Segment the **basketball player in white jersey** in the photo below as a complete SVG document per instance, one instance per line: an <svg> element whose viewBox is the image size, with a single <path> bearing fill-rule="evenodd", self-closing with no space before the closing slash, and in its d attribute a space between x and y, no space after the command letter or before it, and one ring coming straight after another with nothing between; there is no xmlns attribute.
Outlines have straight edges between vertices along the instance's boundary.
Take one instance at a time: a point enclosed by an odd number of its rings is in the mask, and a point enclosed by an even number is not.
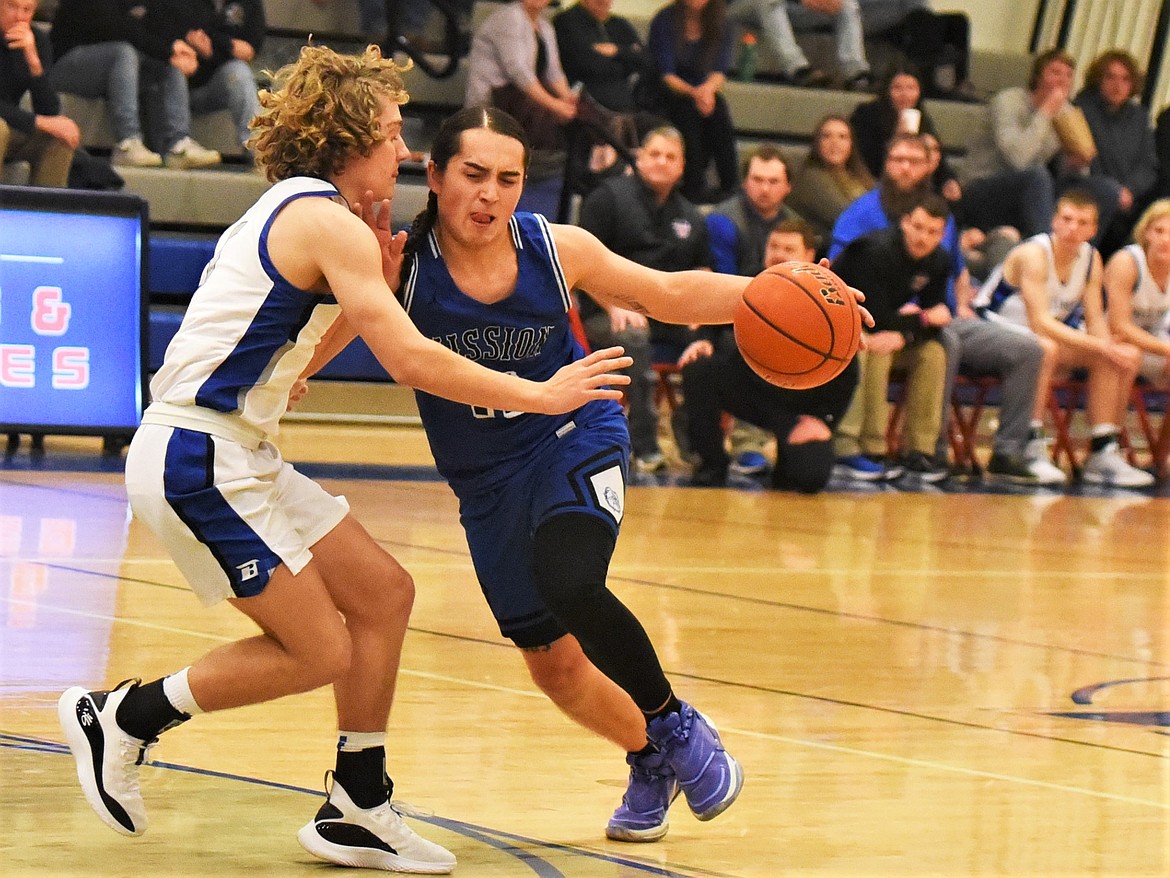
<svg viewBox="0 0 1170 878"><path fill-rule="evenodd" d="M1034 236L1017 245L981 288L972 305L988 318L1036 335L1044 345L1055 345L1056 357L1047 359L1038 384L1033 419L1033 443L1043 443L1042 422L1054 373L1084 368L1088 374L1087 412L1091 427L1091 452L1082 471L1085 483L1141 488L1153 484L1153 475L1128 464L1119 451L1118 435L1140 359L1140 352L1132 343L1116 341L1110 333L1103 306L1101 257L1090 242L1097 230L1098 212L1096 203L1088 193L1069 189L1058 200L1050 232Z"/></svg>
<svg viewBox="0 0 1170 878"><path fill-rule="evenodd" d="M1154 386L1165 387L1170 385L1170 199L1161 199L1149 206L1136 223L1133 231L1134 243L1116 252L1105 265L1104 278L1109 323L1114 334L1142 350L1141 375Z"/></svg>
<svg viewBox="0 0 1170 878"><path fill-rule="evenodd" d="M348 505L284 463L273 441L295 380L326 330L344 314L396 381L468 404L556 415L619 397L624 379L612 373L632 363L614 347L531 381L482 367L419 334L384 279L399 267L405 235L389 236L389 211L400 161L407 156L399 105L407 100L398 67L375 48L347 57L323 47L308 47L263 91L250 145L273 185L221 238L151 389L153 399L126 457L127 490L135 515L155 532L205 605L226 600L258 626L257 635L219 647L178 672L146 684L130 679L109 690L68 689L59 699L59 715L87 800L102 819L122 835L140 835L147 827L136 765L159 734L198 713L252 704L333 684L339 727L338 755L325 804L297 836L309 853L333 863L403 872L448 873L456 866L453 854L413 833L389 799L393 788L385 769L385 734L413 592L411 576L348 514Z"/></svg>

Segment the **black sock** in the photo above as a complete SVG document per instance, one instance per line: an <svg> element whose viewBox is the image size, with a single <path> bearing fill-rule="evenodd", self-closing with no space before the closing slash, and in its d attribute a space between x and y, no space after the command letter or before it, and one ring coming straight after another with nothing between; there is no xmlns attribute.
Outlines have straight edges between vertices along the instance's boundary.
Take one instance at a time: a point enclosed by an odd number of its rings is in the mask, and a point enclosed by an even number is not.
<svg viewBox="0 0 1170 878"><path fill-rule="evenodd" d="M143 741L150 741L163 732L190 719L190 715L179 711L173 706L165 694L162 677L150 683L136 686L130 690L116 711L117 724L128 734Z"/></svg>
<svg viewBox="0 0 1170 878"><path fill-rule="evenodd" d="M643 758L659 752L659 748L652 742L650 742L640 750L631 754L637 758Z"/></svg>
<svg viewBox="0 0 1170 878"><path fill-rule="evenodd" d="M1090 442L1090 452L1095 453L1101 451L1111 443L1116 442L1118 438L1117 434L1112 432L1097 436L1092 436Z"/></svg>
<svg viewBox="0 0 1170 878"><path fill-rule="evenodd" d="M357 751L338 750L336 762L335 779L359 808L366 809L374 808L387 802L392 794L393 786L385 772L385 747L373 747Z"/></svg>
<svg viewBox="0 0 1170 878"><path fill-rule="evenodd" d="M654 712L646 714L646 720L647 724L654 720L668 715L672 713L681 711L681 703L672 692L669 698L663 706Z"/></svg>

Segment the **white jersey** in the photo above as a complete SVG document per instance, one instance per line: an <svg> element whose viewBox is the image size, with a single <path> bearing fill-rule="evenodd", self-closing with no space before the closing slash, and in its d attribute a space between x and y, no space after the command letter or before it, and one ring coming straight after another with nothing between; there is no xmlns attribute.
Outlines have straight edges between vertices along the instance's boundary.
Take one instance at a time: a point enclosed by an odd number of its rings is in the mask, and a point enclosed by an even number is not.
<svg viewBox="0 0 1170 878"><path fill-rule="evenodd" d="M1123 249L1133 258L1137 268L1137 279L1132 294L1132 307L1134 323L1153 335L1165 337L1170 331L1170 283L1164 288L1159 286L1150 272L1144 250L1139 244L1131 244Z"/></svg>
<svg viewBox="0 0 1170 878"><path fill-rule="evenodd" d="M241 432L262 439L275 435L286 408L291 386L307 365L320 338L341 313L334 296L296 288L275 269L268 253L268 232L277 213L292 200L307 196L341 198L335 186L323 180L299 176L276 183L220 238L177 332L167 349L163 364L151 382L152 406L143 421L194 427L204 414L222 424L226 421L239 425Z"/></svg>
<svg viewBox="0 0 1170 878"><path fill-rule="evenodd" d="M1066 281L1061 281L1057 272L1050 233L1041 233L1026 240L1023 244L1037 244L1043 249L1048 264L1047 281L1048 305L1049 314L1059 321L1079 328L1083 322L1082 303L1086 287L1093 268L1095 249L1090 242L1082 244ZM1027 311L1018 286L1011 284L1003 277L1003 264L996 267L975 296L971 306L991 319L1028 327Z"/></svg>

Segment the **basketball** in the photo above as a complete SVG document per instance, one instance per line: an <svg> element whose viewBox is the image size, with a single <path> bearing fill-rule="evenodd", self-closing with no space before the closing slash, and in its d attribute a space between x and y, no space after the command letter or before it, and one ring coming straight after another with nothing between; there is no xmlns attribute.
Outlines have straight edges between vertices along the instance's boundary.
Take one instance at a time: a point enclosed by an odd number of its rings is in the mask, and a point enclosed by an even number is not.
<svg viewBox="0 0 1170 878"><path fill-rule="evenodd" d="M784 262L766 269L754 278L745 289L734 313L734 333L737 345L747 364L769 383L786 389L808 389L825 383L840 374L859 349L861 333L861 314L856 300L844 282L829 270L817 264L801 262Z"/></svg>

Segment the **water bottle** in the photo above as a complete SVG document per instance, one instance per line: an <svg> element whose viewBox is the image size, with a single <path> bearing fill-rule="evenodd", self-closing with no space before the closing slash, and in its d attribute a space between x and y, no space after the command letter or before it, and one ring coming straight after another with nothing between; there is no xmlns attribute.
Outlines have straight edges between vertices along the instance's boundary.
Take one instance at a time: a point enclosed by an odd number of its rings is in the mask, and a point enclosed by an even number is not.
<svg viewBox="0 0 1170 878"><path fill-rule="evenodd" d="M758 59L758 47L756 35L749 31L743 34L739 60L737 77L740 81L749 82L754 80L756 74Z"/></svg>

